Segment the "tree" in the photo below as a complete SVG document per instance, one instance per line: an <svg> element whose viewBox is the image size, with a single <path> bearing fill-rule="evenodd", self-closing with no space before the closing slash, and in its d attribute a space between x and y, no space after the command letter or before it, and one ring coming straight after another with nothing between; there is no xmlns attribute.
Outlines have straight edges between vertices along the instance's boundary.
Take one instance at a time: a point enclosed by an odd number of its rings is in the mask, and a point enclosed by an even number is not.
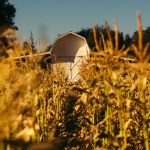
<svg viewBox="0 0 150 150"><path fill-rule="evenodd" d="M146 46L149 42L150 44L150 27L147 27L146 30L142 30L143 39L142 40L143 46ZM138 30L137 32L136 30L132 36L132 40L135 45L138 46L138 39L139 41L138 36ZM148 49L147 54L150 54L150 46L148 46Z"/></svg>
<svg viewBox="0 0 150 150"><path fill-rule="evenodd" d="M33 34L31 30L30 35L30 39L32 51L34 54L36 52L35 48L35 44Z"/></svg>
<svg viewBox="0 0 150 150"><path fill-rule="evenodd" d="M9 0L0 0L0 57L2 56L6 57L8 56L7 51L9 48L13 48L13 43L16 39L14 35L14 33L17 28L15 25L14 21L16 10L14 6L14 5L11 4L7 1Z"/></svg>
<svg viewBox="0 0 150 150"><path fill-rule="evenodd" d="M143 43L145 44L150 43L150 27L147 27L146 30L143 30Z"/></svg>
<svg viewBox="0 0 150 150"><path fill-rule="evenodd" d="M147 27L146 30L142 30L143 38L143 42L142 40L143 44L144 45L150 42L150 27ZM132 40L134 44L137 44L138 42L138 31L135 31L132 36Z"/></svg>
<svg viewBox="0 0 150 150"><path fill-rule="evenodd" d="M125 48L128 48L132 43L132 39L129 34L126 34L125 37L124 42L125 44Z"/></svg>
<svg viewBox="0 0 150 150"><path fill-rule="evenodd" d="M14 5L9 3L8 0L0 0L0 27L5 26L16 27L14 26L15 22L14 21L16 10L14 6Z"/></svg>
<svg viewBox="0 0 150 150"><path fill-rule="evenodd" d="M80 31L76 33L86 38L88 44L91 49L91 50L95 50L95 45L93 33L93 29L91 28L87 28L89 29L83 29ZM102 41L102 34L105 42L106 41L108 40L108 35L105 27L104 26L100 26L96 25L96 32L97 40L99 43L99 47L100 45L101 49L104 49L104 43ZM119 40L118 50L119 49L121 49L124 43L124 37L122 32L119 32L118 36ZM112 39L113 44L115 47L115 31L113 30L109 27L109 31Z"/></svg>

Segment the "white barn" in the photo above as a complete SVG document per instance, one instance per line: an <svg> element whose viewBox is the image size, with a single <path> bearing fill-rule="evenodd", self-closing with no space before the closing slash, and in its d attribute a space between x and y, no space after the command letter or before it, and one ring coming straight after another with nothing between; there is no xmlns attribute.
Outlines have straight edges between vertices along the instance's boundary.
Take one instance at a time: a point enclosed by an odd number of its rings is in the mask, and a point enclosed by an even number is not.
<svg viewBox="0 0 150 150"><path fill-rule="evenodd" d="M90 50L85 38L77 34L72 32L69 32L57 38L54 43L50 51L51 52L51 56L52 60L51 60L53 65L63 65L64 68L70 80L74 80L74 81L78 79L78 75L80 68L81 65L89 55L90 51Z"/></svg>

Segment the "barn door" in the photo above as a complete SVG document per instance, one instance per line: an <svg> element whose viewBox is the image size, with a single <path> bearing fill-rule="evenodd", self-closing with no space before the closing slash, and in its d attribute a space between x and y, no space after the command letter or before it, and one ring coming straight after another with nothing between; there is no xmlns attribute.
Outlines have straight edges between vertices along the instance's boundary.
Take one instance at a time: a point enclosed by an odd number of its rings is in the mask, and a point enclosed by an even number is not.
<svg viewBox="0 0 150 150"><path fill-rule="evenodd" d="M68 78L72 81L77 81L79 78L79 73L81 66L83 63L84 61L85 63L85 57L83 56L75 56L77 57L71 56L61 56L63 57L59 57L55 58L57 57L54 58L53 56L52 60L52 64L55 65L63 67L68 76Z"/></svg>

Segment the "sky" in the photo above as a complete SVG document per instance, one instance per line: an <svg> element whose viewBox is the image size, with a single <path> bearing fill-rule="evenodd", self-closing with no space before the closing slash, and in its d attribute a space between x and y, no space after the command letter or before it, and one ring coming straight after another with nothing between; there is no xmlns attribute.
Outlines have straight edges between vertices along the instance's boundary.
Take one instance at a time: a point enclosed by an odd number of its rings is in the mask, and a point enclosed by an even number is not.
<svg viewBox="0 0 150 150"><path fill-rule="evenodd" d="M150 0L9 0L9 2L15 6L16 10L15 24L18 26L18 34L20 38L24 40L29 38L32 30L34 38L37 40L42 36L46 37L51 44L58 35L71 31L75 32L79 31L84 28L92 28L96 24L100 26L104 24L106 20L113 30L113 19L117 20L118 24L119 31L125 33L123 34L128 34L132 35L137 29L136 18L136 11L140 11L142 19L143 30L147 28L146 27L150 26Z"/></svg>

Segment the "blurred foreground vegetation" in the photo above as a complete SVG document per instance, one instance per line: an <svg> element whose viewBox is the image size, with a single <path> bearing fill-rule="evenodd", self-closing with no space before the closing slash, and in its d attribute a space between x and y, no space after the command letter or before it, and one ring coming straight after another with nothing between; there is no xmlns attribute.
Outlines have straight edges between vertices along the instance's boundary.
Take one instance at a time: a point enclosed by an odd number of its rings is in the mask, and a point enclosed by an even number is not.
<svg viewBox="0 0 150 150"><path fill-rule="evenodd" d="M0 137L1 141L6 140L16 140L35 143L48 142L53 143L54 140L61 142L61 149L106 150L104 149L139 150L149 150L150 136L150 81L149 56L147 53L148 45L143 45L142 40L140 16L138 16L138 38L139 36L138 45L132 44L123 51L118 50L118 31L116 22L115 24L115 43L112 42L108 26L106 28L108 39L109 40L103 41L103 49L101 49L96 36L97 31L95 27L93 30L95 45L97 52L91 54L92 55L82 67L80 74L80 80L77 82L73 82L69 81L63 68L56 68L52 70L48 67L47 69L42 69L39 64L41 57L32 57L23 61L20 59L14 60L14 54L23 54L22 50L14 45L13 50L4 51L7 53L7 58L1 57L0 62ZM119 57L125 57L130 50L134 52L137 56L136 63L129 63L128 60L120 61ZM1 142L0 149L3 149L3 142ZM5 149L11 149L8 145Z"/></svg>

